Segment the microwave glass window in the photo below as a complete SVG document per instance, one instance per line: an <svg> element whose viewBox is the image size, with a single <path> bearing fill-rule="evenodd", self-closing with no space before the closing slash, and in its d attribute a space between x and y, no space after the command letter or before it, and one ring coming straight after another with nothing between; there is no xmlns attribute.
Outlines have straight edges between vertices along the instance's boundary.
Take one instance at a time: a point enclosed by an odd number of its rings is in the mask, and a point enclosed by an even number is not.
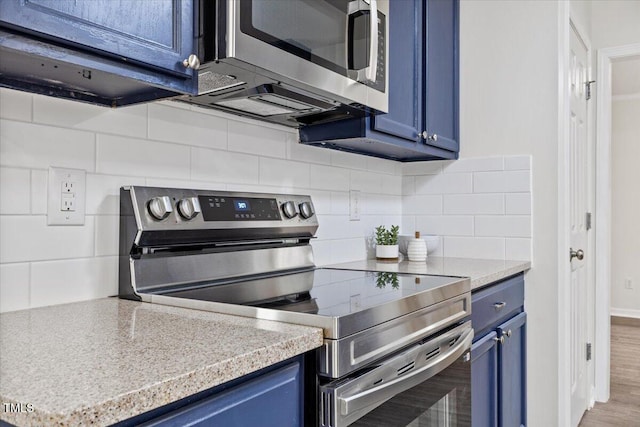
<svg viewBox="0 0 640 427"><path fill-rule="evenodd" d="M368 25L369 16L365 13L357 13L348 18L348 6L351 0L300 0L296 1L284 0L247 0L241 2L241 31L251 36L343 75L347 74L346 67L352 63L360 67L366 67L368 59ZM351 62L347 57L347 52L353 48ZM349 33L352 39L349 47Z"/></svg>

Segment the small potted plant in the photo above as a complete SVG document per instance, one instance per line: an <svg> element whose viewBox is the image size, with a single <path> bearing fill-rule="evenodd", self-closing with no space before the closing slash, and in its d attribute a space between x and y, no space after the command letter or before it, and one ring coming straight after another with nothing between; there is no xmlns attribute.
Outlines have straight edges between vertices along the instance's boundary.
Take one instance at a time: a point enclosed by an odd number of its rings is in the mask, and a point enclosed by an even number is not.
<svg viewBox="0 0 640 427"><path fill-rule="evenodd" d="M376 250L376 258L381 259L391 259L398 260L398 238L399 226L393 224L389 230L384 226L379 226L375 228Z"/></svg>

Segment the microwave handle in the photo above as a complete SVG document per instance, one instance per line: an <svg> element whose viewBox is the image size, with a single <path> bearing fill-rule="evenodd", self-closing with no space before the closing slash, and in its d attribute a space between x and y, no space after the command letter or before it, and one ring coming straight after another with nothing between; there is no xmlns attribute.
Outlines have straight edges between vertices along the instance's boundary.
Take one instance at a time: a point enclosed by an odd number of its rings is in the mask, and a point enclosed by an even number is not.
<svg viewBox="0 0 640 427"><path fill-rule="evenodd" d="M374 83L376 82L377 74L378 50L378 15L377 0L369 0L370 31L369 38L370 42L369 57L369 62L367 67L363 69L348 69L348 75L352 76L356 81L365 83L369 82ZM361 10L358 5L363 0L354 0L351 4L355 5L354 9L349 9L349 16L353 15ZM347 35L353 34L347 27ZM347 19L347 26L352 22L351 19Z"/></svg>
<svg viewBox="0 0 640 427"><path fill-rule="evenodd" d="M352 413L375 404L379 404L388 400L394 396L407 390L431 378L446 368L465 353L470 348L473 337L473 331L470 327L462 336L455 345L429 363L407 375L403 375L393 380L370 389L361 391L355 394L348 396L339 396L337 400L340 410L341 416L346 416ZM452 335L455 335L455 331L452 333L446 334L440 337L439 341L448 341Z"/></svg>

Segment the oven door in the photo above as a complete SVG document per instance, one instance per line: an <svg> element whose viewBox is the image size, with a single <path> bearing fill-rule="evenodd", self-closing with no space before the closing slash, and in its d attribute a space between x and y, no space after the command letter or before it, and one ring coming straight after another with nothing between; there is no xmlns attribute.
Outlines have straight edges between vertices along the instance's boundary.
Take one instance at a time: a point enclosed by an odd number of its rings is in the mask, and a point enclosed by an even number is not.
<svg viewBox="0 0 640 427"><path fill-rule="evenodd" d="M227 36L225 40L227 57L236 59L279 77L290 84L320 89L333 98L337 95L350 103L358 103L383 112L387 112L387 50L386 46L387 32L388 0L227 0Z"/></svg>
<svg viewBox="0 0 640 427"><path fill-rule="evenodd" d="M473 335L470 322L465 322L451 330L416 344L397 354L392 356L353 376L337 380L320 386L319 401L319 425L324 427L365 426L397 427L405 426L456 427L471 426L471 375L469 351Z"/></svg>

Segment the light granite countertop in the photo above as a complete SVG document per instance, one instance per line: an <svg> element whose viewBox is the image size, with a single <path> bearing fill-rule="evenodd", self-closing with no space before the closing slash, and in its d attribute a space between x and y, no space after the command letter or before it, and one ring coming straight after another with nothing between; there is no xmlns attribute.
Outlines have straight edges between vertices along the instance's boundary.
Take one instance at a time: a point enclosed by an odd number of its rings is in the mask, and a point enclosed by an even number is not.
<svg viewBox="0 0 640 427"><path fill-rule="evenodd" d="M84 302L32 309L0 315L0 398L4 407L0 409L0 419L18 425L105 425L126 419L322 346L322 329L282 323L110 298ZM14 413L5 411L4 403L21 403L26 412Z"/></svg>
<svg viewBox="0 0 640 427"><path fill-rule="evenodd" d="M324 267L331 268L382 271L415 274L426 274L463 277L469 277L471 281L471 290L478 289L488 284L527 270L531 268L530 261L492 260L444 257L435 257L429 256L426 262L416 262L402 261L398 262L380 261L373 259L329 265Z"/></svg>

